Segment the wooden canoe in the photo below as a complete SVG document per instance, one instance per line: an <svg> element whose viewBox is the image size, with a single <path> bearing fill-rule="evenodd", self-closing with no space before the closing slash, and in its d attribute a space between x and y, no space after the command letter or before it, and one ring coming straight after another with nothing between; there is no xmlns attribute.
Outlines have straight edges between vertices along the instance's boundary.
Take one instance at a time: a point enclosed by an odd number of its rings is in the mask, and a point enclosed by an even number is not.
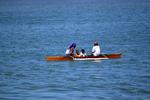
<svg viewBox="0 0 150 100"><path fill-rule="evenodd" d="M120 58L122 53L118 53L120 54L102 54L99 56L91 56L89 55L85 57L79 57L73 56L75 57L71 56L46 56L45 60L46 58L46 61L66 61L79 60L100 60L109 59L113 59Z"/></svg>

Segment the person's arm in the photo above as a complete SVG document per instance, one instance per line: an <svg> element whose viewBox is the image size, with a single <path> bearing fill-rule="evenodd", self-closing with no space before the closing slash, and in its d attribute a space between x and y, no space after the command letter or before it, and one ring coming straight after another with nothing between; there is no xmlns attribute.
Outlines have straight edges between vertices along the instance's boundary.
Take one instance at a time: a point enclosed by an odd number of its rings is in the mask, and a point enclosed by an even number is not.
<svg viewBox="0 0 150 100"><path fill-rule="evenodd" d="M74 54L74 48L70 48L70 54Z"/></svg>
<svg viewBox="0 0 150 100"><path fill-rule="evenodd" d="M95 48L93 46L92 51L93 54L95 52Z"/></svg>

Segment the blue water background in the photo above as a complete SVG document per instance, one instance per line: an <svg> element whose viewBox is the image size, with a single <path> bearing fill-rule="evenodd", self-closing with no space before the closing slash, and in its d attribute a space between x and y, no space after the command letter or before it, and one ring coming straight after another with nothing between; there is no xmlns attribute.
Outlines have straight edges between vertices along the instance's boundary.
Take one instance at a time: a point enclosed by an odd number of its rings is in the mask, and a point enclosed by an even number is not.
<svg viewBox="0 0 150 100"><path fill-rule="evenodd" d="M59 0L0 0L0 100L149 100L150 96L150 0ZM102 53L118 53L122 51L125 51L120 59L110 60L105 60L97 62L89 61L76 61L54 62L46 62L44 58L47 55L64 55L65 50L68 45L73 42L76 42L78 49L84 48L89 55L92 45L95 40L99 41Z"/></svg>

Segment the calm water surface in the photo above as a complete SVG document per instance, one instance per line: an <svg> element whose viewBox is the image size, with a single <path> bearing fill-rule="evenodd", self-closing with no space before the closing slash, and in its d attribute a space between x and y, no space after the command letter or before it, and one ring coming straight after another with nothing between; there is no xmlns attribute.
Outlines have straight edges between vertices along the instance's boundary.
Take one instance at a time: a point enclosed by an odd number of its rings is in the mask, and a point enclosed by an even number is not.
<svg viewBox="0 0 150 100"><path fill-rule="evenodd" d="M32 0L28 1L22 0L1 0L0 3L0 99L3 100L148 100L150 97L150 0L60 0L62 1L54 0ZM105 60L97 62L89 61L77 61L55 62L46 62L43 58L47 55L63 55L67 46L72 42L76 42L78 49L84 48L88 54L90 53L93 41L99 41L103 53L118 53L122 51L125 51L121 59L109 60Z"/></svg>

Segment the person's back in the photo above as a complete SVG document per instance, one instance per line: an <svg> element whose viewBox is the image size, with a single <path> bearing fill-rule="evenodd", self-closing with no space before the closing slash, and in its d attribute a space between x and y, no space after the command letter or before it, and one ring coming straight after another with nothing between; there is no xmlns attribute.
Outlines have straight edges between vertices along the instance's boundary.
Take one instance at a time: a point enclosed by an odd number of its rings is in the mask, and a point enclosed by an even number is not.
<svg viewBox="0 0 150 100"><path fill-rule="evenodd" d="M95 56L99 56L101 51L100 50L100 45L99 47L98 42L94 42L94 45L92 49L92 55Z"/></svg>
<svg viewBox="0 0 150 100"><path fill-rule="evenodd" d="M80 54L78 49L77 48L75 57L80 57Z"/></svg>
<svg viewBox="0 0 150 100"><path fill-rule="evenodd" d="M81 49L80 56L85 57L86 55L85 50L83 49Z"/></svg>

